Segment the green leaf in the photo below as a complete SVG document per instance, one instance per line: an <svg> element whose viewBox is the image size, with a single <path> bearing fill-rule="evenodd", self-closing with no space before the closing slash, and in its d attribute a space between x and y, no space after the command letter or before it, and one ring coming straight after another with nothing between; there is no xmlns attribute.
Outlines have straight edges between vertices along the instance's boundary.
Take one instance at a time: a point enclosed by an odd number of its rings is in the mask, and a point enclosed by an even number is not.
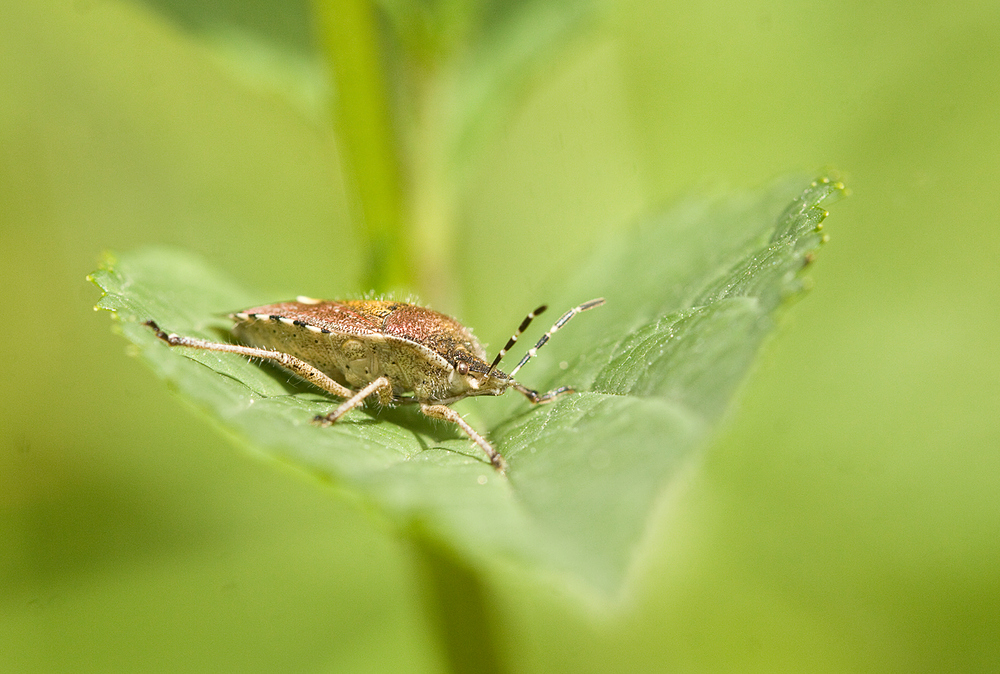
<svg viewBox="0 0 1000 674"><path fill-rule="evenodd" d="M463 187L474 171L470 171L481 152L516 115L516 111L538 86L552 84L552 71L567 63L576 48L593 48L593 30L603 17L604 4L593 0L523 0L519 2L490 2L479 17L478 32L455 61L450 86L455 107L449 114L450 136L448 140L449 178Z"/></svg>
<svg viewBox="0 0 1000 674"><path fill-rule="evenodd" d="M265 90L283 97L293 106L312 118L319 119L326 115L329 91L323 66L315 51L311 7L308 0L218 0L209 3L195 0L144 0L143 4L201 40L211 51L206 53L234 79L252 88Z"/></svg>
<svg viewBox="0 0 1000 674"><path fill-rule="evenodd" d="M597 25L607 5L595 0L448 0L441 2L413 2L409 0L380 0L376 3L383 11L399 49L386 51L398 59L394 66L399 72L395 79L414 78L408 85L412 90L428 89L433 93L423 104L433 109L411 113L415 97L405 97L405 109L397 110L399 120L411 119L417 128L410 130L418 136L434 126L440 126L441 145L449 181L462 185L468 178L469 168L482 153L482 148L494 140L497 130L510 123L513 113L539 81L567 58L573 47Z"/></svg>
<svg viewBox="0 0 1000 674"><path fill-rule="evenodd" d="M258 40L271 42L288 50L308 51L311 45L309 0L216 0L212 2L203 2L196 0L144 0L146 4L192 32L205 33L217 30L240 31L259 35Z"/></svg>
<svg viewBox="0 0 1000 674"><path fill-rule="evenodd" d="M279 298L247 291L183 252L156 248L109 259L91 278L105 293L97 307L111 311L142 358L180 394L251 448L349 488L405 529L452 549L473 568L487 569L495 558L514 560L544 573L565 573L602 597L619 590L657 498L713 434L774 324L775 311L805 288L801 272L822 242L823 202L842 191L842 186L825 177L802 190L802 181L786 182L763 193L690 200L609 239L562 291L560 308L603 294L608 304L574 319L518 378L536 387L573 384L581 393L535 409L509 395L504 404L487 406L486 401L462 401L510 463L507 477L497 475L469 440L447 425L431 423L409 408L355 411L331 428L315 428L309 420L332 407L330 399L293 381L282 371L227 354L167 347L142 322L152 318L169 331L219 340L225 333L227 312Z"/></svg>

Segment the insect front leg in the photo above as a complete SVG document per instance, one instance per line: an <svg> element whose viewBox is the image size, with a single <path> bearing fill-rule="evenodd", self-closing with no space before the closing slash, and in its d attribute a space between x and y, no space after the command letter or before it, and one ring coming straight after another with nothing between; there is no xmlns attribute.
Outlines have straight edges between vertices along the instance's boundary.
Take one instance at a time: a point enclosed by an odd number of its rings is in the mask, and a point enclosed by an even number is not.
<svg viewBox="0 0 1000 674"><path fill-rule="evenodd" d="M349 398L332 412L326 415L319 415L314 418L313 422L326 427L334 423L351 410L360 405L371 395L377 393L383 405L389 404L392 399L392 388L387 377L382 376L366 385L356 393L350 391Z"/></svg>
<svg viewBox="0 0 1000 674"><path fill-rule="evenodd" d="M433 418L448 421L457 425L486 453L492 465L502 474L506 471L506 463L504 459L486 439L477 432L455 411L444 405L433 405L421 403L421 410L424 415Z"/></svg>
<svg viewBox="0 0 1000 674"><path fill-rule="evenodd" d="M551 402L560 396L575 393L575 389L568 386L564 386L545 393L541 394L518 383L511 384L517 391L521 393L533 404L546 404Z"/></svg>
<svg viewBox="0 0 1000 674"><path fill-rule="evenodd" d="M157 337L169 345L238 354L252 358L259 358L273 361L321 389L338 397L349 398L355 396L355 392L345 387L308 363L286 353L241 345L209 341L165 332L151 319L144 323L155 332Z"/></svg>

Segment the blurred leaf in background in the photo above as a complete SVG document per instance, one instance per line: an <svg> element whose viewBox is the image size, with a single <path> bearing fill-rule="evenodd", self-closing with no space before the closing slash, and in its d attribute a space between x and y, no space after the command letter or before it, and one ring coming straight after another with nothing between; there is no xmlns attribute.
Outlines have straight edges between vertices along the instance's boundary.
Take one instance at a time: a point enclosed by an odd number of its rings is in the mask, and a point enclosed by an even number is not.
<svg viewBox="0 0 1000 674"><path fill-rule="evenodd" d="M478 597L472 626L492 634L494 664L512 671L692 670L697 671L993 671L1000 661L998 389L1000 359L989 338L999 326L996 216L987 195L996 182L999 8L991 2L935 7L902 3L687 5L559 3L387 3L371 7L370 23L383 42L385 171L392 236L411 231L402 265L372 259L370 215L342 127L345 97L330 50L330 5L157 5L119 1L66 2L8 2L0 12L0 222L5 292L14 310L0 330L12 353L0 366L5 388L0 446L0 648L9 671L232 669L248 670L441 671L454 647L427 618L429 605L465 590ZM248 458L171 400L90 310L96 295L82 280L102 251L174 244L208 259L221 275L277 296L344 296L376 285L421 287L424 301L462 318L482 338L503 339L529 306L567 296L607 250L596 248L666 201L722 183L760 187L777 174L829 164L847 169L855 197L838 206L832 240L813 271L815 290L782 324L723 438L661 494L617 607L596 607L515 562L481 579L444 552L414 549L364 500ZM515 439L523 422L511 400L460 408L500 436ZM589 334L568 328L556 348L584 354ZM557 379L556 353L535 370L540 382ZM392 434L408 428L405 420L371 426ZM663 268L691 262L678 253Z"/></svg>

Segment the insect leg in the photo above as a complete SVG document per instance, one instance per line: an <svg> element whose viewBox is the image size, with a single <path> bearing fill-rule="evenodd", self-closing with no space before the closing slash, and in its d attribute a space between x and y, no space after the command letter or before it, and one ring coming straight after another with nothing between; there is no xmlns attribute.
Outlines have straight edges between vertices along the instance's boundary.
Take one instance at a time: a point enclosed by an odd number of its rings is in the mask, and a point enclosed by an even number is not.
<svg viewBox="0 0 1000 674"><path fill-rule="evenodd" d="M506 471L506 462L490 443L477 432L454 410L444 405L433 405L422 403L421 410L424 415L433 418L448 421L457 425L485 452L493 466L502 474Z"/></svg>
<svg viewBox="0 0 1000 674"><path fill-rule="evenodd" d="M351 393L349 398L332 412L326 415L319 415L314 418L313 422L323 426L332 425L348 412L363 403L366 398L374 393L378 394L383 404L388 404L392 397L392 389L388 379L382 376L366 385L356 393Z"/></svg>
<svg viewBox="0 0 1000 674"><path fill-rule="evenodd" d="M281 352L235 344L215 342L164 332L153 320L144 322L155 332L157 337L171 346L179 346L214 351L233 353L253 358L259 358L273 361L321 389L339 397L349 398L355 395L355 392L341 385L308 363L288 354Z"/></svg>
<svg viewBox="0 0 1000 674"><path fill-rule="evenodd" d="M512 385L517 391L521 393L533 404L545 404L551 402L562 395L571 394L577 392L572 387L564 386L553 390L543 394L515 382Z"/></svg>

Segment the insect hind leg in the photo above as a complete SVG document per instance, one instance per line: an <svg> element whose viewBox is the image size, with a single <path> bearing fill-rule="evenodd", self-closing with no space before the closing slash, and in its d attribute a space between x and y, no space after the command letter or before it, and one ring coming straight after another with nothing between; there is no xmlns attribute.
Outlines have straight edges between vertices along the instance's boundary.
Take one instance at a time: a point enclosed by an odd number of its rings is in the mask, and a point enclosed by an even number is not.
<svg viewBox="0 0 1000 674"><path fill-rule="evenodd" d="M331 413L314 417L313 422L323 426L332 425L351 410L360 405L371 395L377 393L382 404L389 404L393 398L392 388L387 378L383 376L368 384L360 390L356 392L340 384L318 369L302 360L283 352L236 344L216 342L164 332L154 320L146 320L145 325L151 328L159 339L170 345L236 354L273 361L326 392L346 400Z"/></svg>
<svg viewBox="0 0 1000 674"><path fill-rule="evenodd" d="M155 321L149 320L144 324L151 328L159 339L171 346L180 346L204 350L230 353L273 361L321 389L337 397L348 398L355 396L355 392L333 380L329 376L302 360L282 352L230 343L216 342L164 332Z"/></svg>

